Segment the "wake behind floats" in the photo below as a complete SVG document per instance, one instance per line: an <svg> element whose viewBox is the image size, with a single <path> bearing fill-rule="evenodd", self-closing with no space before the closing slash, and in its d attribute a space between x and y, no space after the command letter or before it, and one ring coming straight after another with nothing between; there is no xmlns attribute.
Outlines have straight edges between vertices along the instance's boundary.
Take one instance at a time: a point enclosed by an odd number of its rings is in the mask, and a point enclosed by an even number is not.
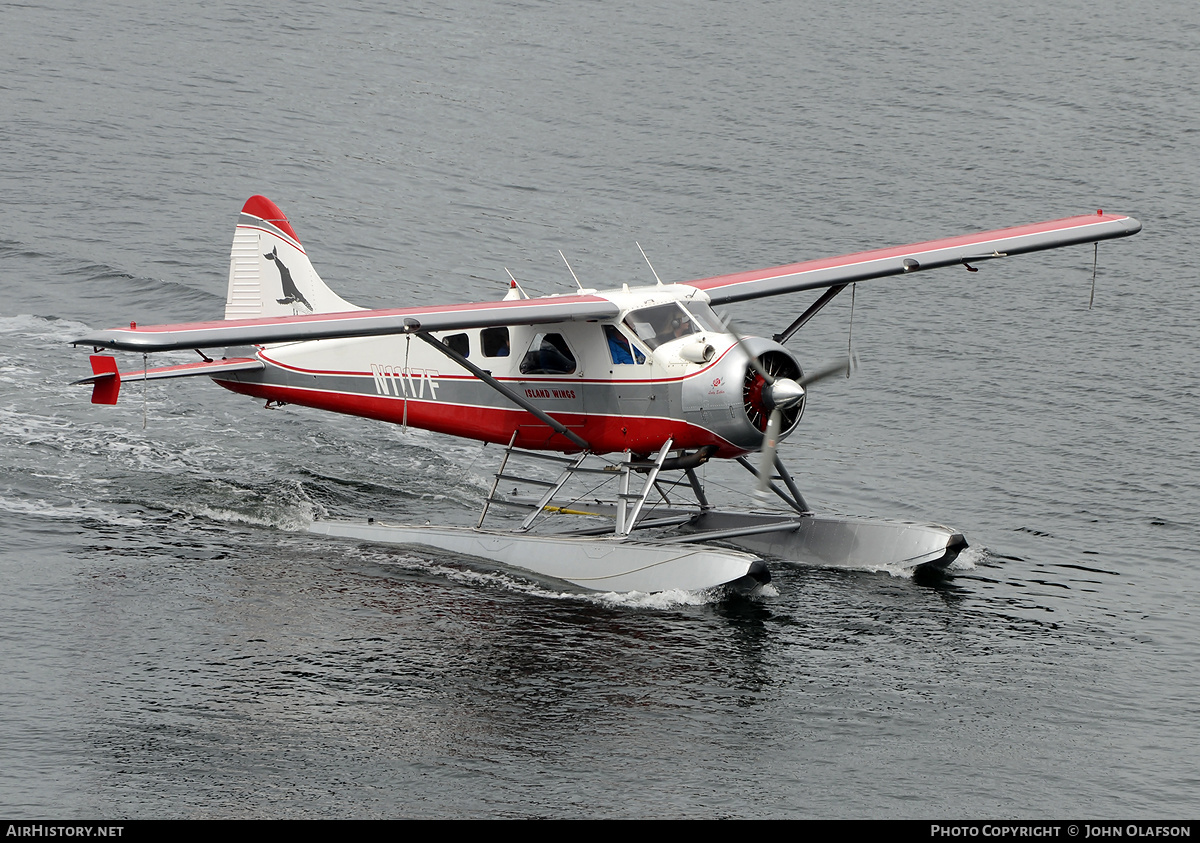
<svg viewBox="0 0 1200 843"><path fill-rule="evenodd" d="M320 280L287 217L267 198L254 195L245 203L233 238L224 321L116 328L79 337L74 343L141 354L195 348L202 359L194 363L120 372L113 357L92 355L93 403L116 403L122 381L207 376L225 388L279 405L293 404L416 427L506 446L495 480L475 528L327 521L312 524L312 532L377 542L431 546L599 591L697 590L723 585L750 586L770 580L763 557L830 566L945 567L967 545L961 534L945 527L813 513L778 455L777 448L800 424L811 384L847 370L850 360L808 374L784 343L845 287L858 281L957 265L975 271L974 264L1012 255L1132 235L1142 228L1136 219L1104 212L692 281L529 298L514 279L503 301L369 311L345 301ZM771 338L738 335L712 307L806 290L824 291L792 324ZM773 493L789 507L783 511L714 508L694 469L711 459L735 459L757 477L759 494Z"/></svg>

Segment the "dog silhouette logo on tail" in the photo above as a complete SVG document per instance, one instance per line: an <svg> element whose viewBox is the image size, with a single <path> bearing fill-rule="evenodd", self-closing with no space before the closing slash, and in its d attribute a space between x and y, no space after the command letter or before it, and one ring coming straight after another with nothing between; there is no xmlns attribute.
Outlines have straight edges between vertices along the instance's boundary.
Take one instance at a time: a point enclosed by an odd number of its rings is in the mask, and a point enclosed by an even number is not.
<svg viewBox="0 0 1200 843"><path fill-rule="evenodd" d="M310 312L315 312L312 306L298 289L292 278L290 270L277 256L277 246L268 254L263 257L272 261L277 267L279 271L282 290L284 297L276 300L279 304L292 304L298 302L303 304Z"/></svg>

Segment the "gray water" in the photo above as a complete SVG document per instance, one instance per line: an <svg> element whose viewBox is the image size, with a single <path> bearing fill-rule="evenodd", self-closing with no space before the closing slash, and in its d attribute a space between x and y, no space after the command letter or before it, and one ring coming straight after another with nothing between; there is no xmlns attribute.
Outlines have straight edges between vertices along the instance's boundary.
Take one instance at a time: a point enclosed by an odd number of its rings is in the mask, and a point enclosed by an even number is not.
<svg viewBox="0 0 1200 843"><path fill-rule="evenodd" d="M1196 817L1199 442L1196 221L1200 5L1177 0L885 4L449 2L435 4L29 3L0 5L0 672L0 811L26 817ZM204 381L129 387L116 408L88 404L86 353L65 344L85 329L220 317L235 215L250 194L265 193L287 212L323 278L348 300L369 306L485 300L504 294L508 267L537 294L572 290L559 248L588 287L650 282L635 239L671 281L1104 209L1136 215L1146 226L1136 238L1101 245L1093 309L1090 246L858 285L851 340L864 365L850 381L821 384L783 454L819 510L951 523L973 544L943 583L919 583L887 571L833 571L776 564L773 586L751 600L712 595L590 596L557 591L459 559L309 537L312 518L376 515L441 522L478 508L497 452L471 443L293 407L271 412ZM809 365L844 354L851 329L851 297L844 294L791 342ZM803 295L736 307L743 329L774 333L809 303ZM705 479L731 505L749 488L739 470L711 465Z"/></svg>

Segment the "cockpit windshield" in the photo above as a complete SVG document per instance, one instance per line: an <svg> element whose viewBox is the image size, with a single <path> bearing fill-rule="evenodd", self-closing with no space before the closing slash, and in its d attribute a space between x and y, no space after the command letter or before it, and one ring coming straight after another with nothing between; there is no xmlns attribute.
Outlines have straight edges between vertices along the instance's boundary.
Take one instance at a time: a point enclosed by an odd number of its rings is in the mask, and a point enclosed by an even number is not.
<svg viewBox="0 0 1200 843"><path fill-rule="evenodd" d="M725 333L721 321L707 304L693 301L686 309L681 303L674 302L668 304L652 306L632 311L626 316L624 322L636 336L652 349L666 343L702 332Z"/></svg>
<svg viewBox="0 0 1200 843"><path fill-rule="evenodd" d="M724 322L707 303L694 301L688 303L686 309L690 311L699 326L700 330L711 333L723 334L727 332Z"/></svg>

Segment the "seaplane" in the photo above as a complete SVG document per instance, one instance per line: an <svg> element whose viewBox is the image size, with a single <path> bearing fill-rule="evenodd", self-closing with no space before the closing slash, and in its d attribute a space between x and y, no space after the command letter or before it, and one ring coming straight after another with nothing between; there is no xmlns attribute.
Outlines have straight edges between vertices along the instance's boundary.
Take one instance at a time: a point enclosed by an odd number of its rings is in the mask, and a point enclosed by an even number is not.
<svg viewBox="0 0 1200 843"><path fill-rule="evenodd" d="M618 592L757 588L770 580L770 565L777 562L922 571L945 569L967 545L961 532L937 525L813 512L779 455L778 444L798 430L812 384L848 372L852 359L807 372L786 343L839 293L857 282L950 267L978 271L977 264L1026 253L1134 235L1142 225L1128 215L1097 213L683 282L664 283L650 265L656 283L593 289L530 298L512 275L500 301L366 310L343 299L320 279L290 221L271 200L255 195L243 205L233 237L224 320L151 326L136 324L90 333L72 342L91 349L91 402L114 405L124 382L205 376L226 389L265 401L268 408L292 405L358 416L502 446L495 475L474 526L387 523L373 519L315 521L309 529L316 534L375 543L428 547L589 591ZM742 301L819 290L819 296L779 333L766 337L746 335L713 309ZM753 475L754 495L729 508L715 507L697 469L710 460L735 460ZM150 368L148 354L195 349L199 360ZM142 354L141 367L123 371L104 349Z"/></svg>

